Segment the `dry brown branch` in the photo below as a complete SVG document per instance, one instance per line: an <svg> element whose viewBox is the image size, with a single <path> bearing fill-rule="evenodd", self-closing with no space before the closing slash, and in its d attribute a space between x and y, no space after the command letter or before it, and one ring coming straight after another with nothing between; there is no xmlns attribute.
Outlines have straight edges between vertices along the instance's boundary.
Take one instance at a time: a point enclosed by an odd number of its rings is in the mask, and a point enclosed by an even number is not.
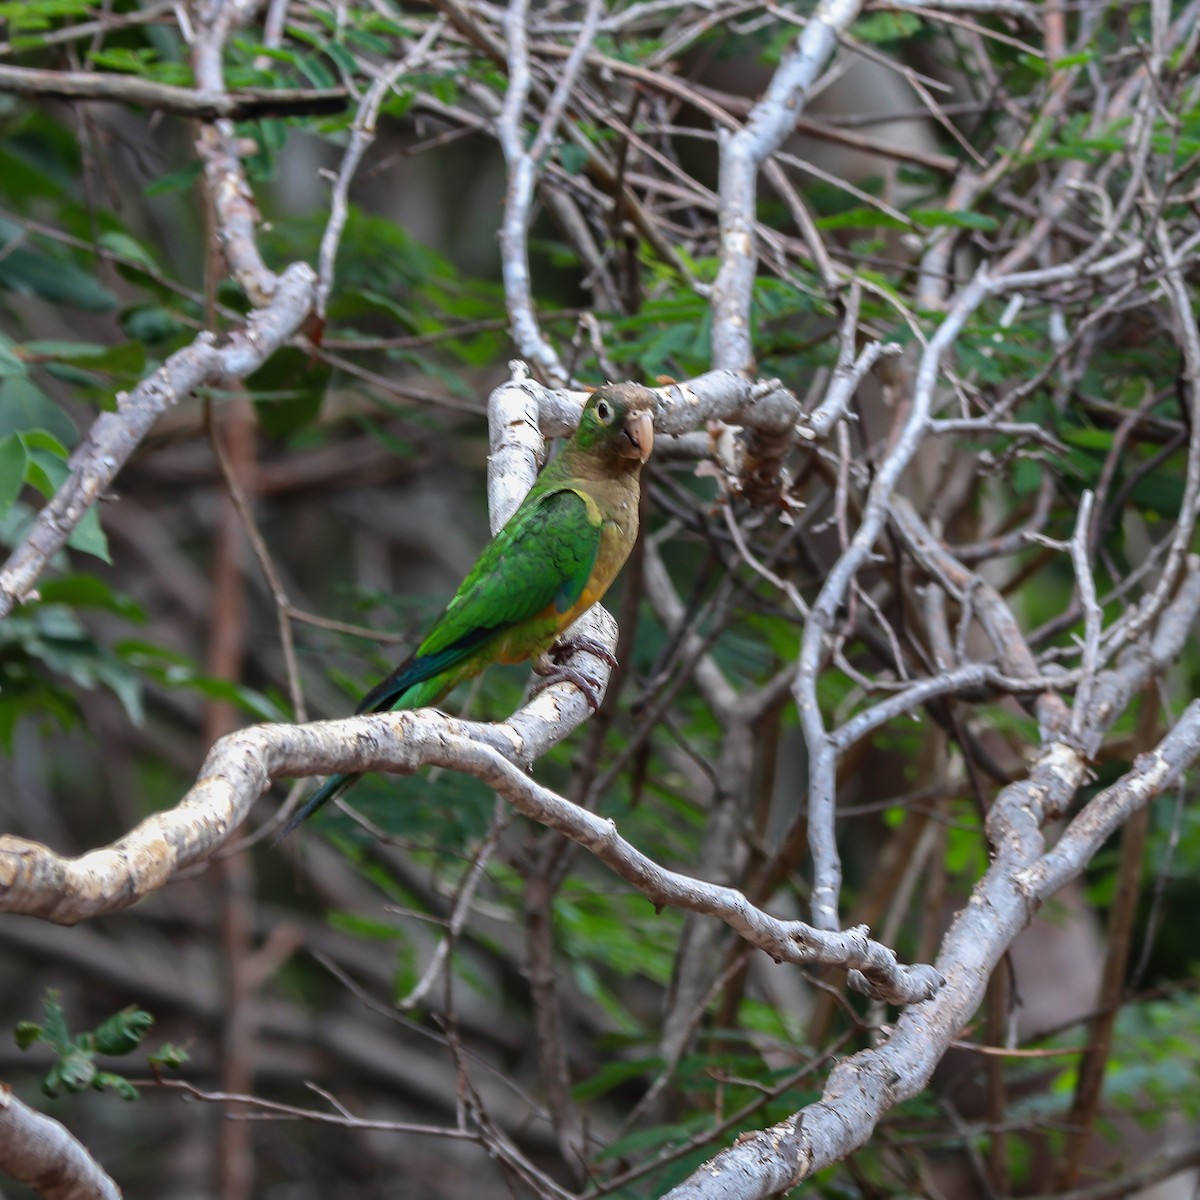
<svg viewBox="0 0 1200 1200"><path fill-rule="evenodd" d="M220 118L238 121L271 116L321 115L343 111L349 97L343 88L216 91L212 92L175 86L137 77L87 72L69 72L20 67L0 64L0 92L37 98L41 97L74 100L95 100L139 106L208 121Z"/></svg>

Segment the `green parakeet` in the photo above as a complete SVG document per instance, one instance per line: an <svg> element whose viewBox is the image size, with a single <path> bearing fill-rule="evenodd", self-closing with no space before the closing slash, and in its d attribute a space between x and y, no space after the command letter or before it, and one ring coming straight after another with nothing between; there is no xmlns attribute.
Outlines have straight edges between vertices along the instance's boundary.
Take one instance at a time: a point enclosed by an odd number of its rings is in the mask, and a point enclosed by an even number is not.
<svg viewBox="0 0 1200 1200"><path fill-rule="evenodd" d="M459 589L412 656L363 698L357 714L432 706L459 684L496 662L516 663L543 655L564 629L602 597L626 560L637 536L641 469L652 449L654 395L638 384L608 384L589 397L575 433L540 474L525 499L485 549ZM340 773L329 778L291 819L280 839L359 777Z"/></svg>

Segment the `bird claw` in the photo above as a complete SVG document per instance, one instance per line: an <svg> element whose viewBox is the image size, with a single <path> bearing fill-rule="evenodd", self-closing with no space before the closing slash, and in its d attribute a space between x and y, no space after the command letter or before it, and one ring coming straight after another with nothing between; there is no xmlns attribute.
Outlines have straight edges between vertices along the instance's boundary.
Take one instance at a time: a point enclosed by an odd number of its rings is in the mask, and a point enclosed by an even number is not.
<svg viewBox="0 0 1200 1200"><path fill-rule="evenodd" d="M556 683L573 683L583 694L593 713L600 708L602 686L599 680L562 662L580 650L584 650L612 667L617 667L617 660L613 658L611 650L588 637L572 637L570 641L556 643L535 661L533 667L534 673L542 677L540 683L534 685L533 695L538 696Z"/></svg>
<svg viewBox="0 0 1200 1200"><path fill-rule="evenodd" d="M600 683L593 678L568 666L551 663L534 667L534 672L543 677L532 689L532 693L535 697L551 686L561 682L572 682L584 697L593 712L597 711L600 705Z"/></svg>
<svg viewBox="0 0 1200 1200"><path fill-rule="evenodd" d="M548 657L556 662L566 658L579 651L588 653L606 663L612 670L618 666L618 660L607 647L595 640L585 637L576 637L569 640L555 643L548 652Z"/></svg>
<svg viewBox="0 0 1200 1200"><path fill-rule="evenodd" d="M617 660L605 646L591 639L579 637L556 643L533 664L534 673L544 678L532 690L532 695L537 695L555 683L570 682L576 686L587 701L593 712L598 710L601 700L602 684L594 678L560 661L579 651L584 651L598 658L612 668L617 667Z"/></svg>

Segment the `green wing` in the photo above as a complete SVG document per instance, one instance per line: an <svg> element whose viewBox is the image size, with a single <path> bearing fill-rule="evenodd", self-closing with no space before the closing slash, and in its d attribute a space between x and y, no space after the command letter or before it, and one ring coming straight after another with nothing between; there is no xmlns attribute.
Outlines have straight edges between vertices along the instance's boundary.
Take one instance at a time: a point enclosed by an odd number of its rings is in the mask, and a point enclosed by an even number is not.
<svg viewBox="0 0 1200 1200"><path fill-rule="evenodd" d="M417 649L416 653L363 699L358 711L383 711L394 706L408 689L438 675L484 649L496 637L550 612L566 613L580 598L592 573L600 545L602 517L581 493L566 486L527 499L486 548L446 609Z"/></svg>

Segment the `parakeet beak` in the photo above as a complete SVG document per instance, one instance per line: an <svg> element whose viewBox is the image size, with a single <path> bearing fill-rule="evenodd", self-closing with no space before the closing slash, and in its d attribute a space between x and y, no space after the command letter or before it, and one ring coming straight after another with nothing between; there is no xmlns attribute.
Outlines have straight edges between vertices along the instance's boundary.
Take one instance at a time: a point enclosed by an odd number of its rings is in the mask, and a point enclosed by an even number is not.
<svg viewBox="0 0 1200 1200"><path fill-rule="evenodd" d="M652 414L645 410L634 410L627 414L623 429L623 436L625 440L621 445L621 453L623 457L634 458L645 464L653 448L654 436Z"/></svg>

